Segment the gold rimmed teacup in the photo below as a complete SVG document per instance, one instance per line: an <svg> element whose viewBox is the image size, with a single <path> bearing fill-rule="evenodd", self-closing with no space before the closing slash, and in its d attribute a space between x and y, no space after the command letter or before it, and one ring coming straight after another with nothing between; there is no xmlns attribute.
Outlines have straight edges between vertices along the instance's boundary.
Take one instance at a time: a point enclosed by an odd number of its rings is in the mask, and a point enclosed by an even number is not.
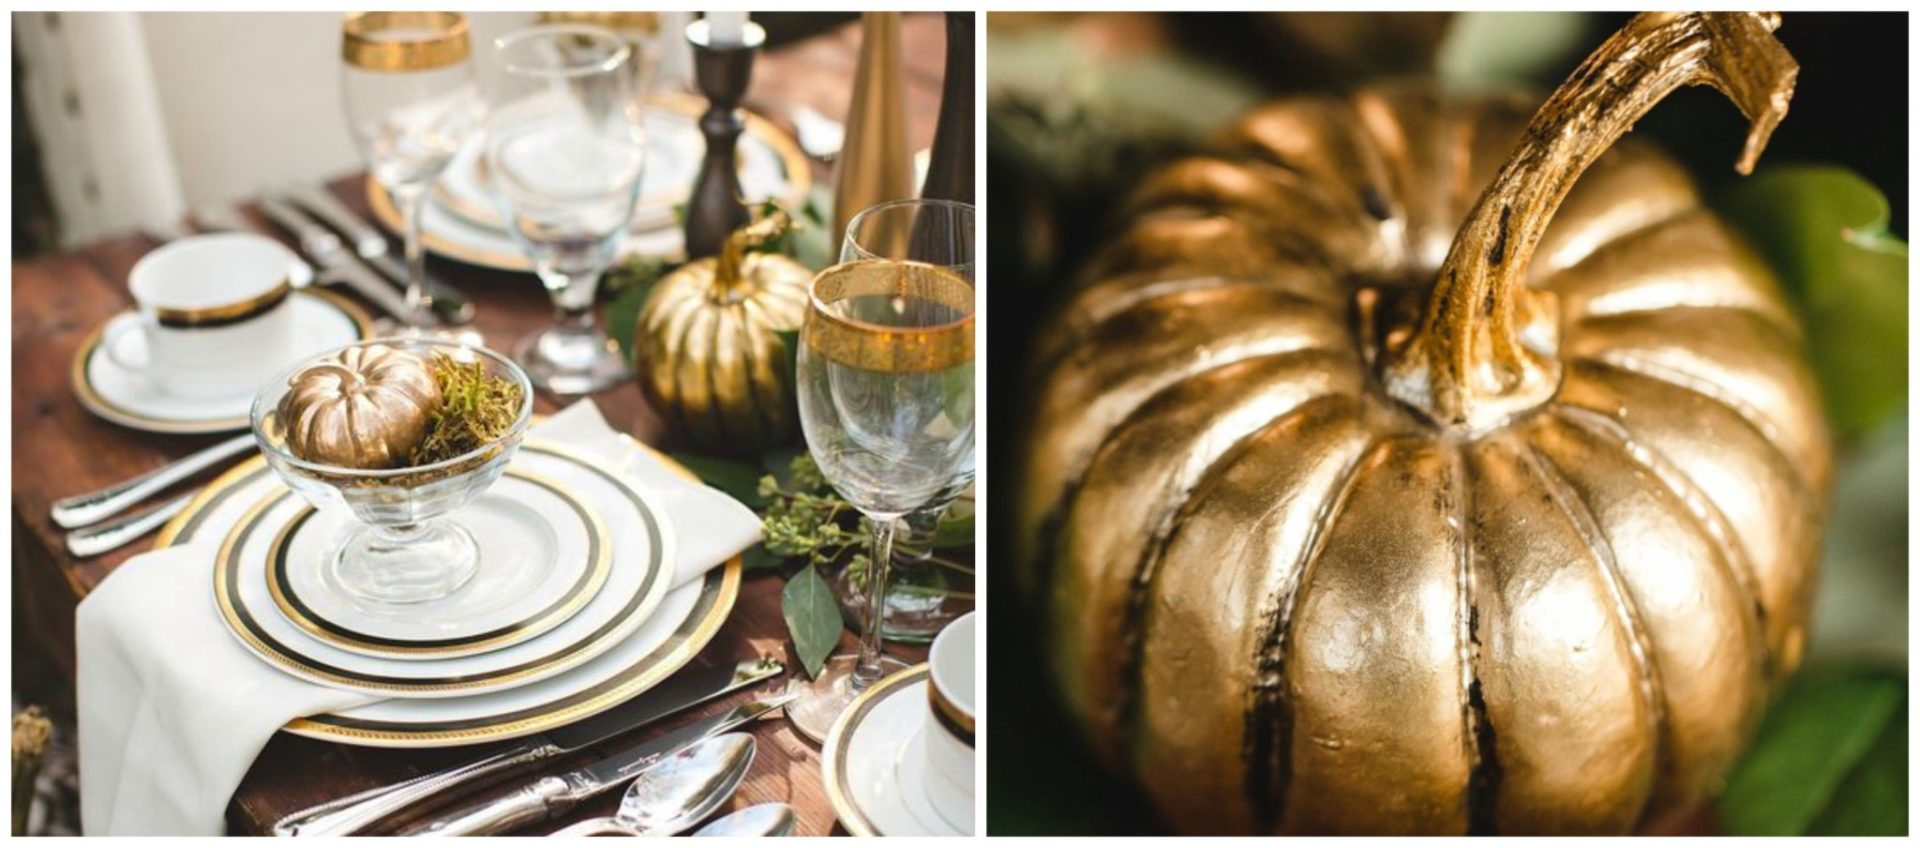
<svg viewBox="0 0 1920 848"><path fill-rule="evenodd" d="M368 71L405 72L435 69L466 60L470 54L469 23L464 14L453 12L349 12L343 23L342 59L350 66Z"/></svg>

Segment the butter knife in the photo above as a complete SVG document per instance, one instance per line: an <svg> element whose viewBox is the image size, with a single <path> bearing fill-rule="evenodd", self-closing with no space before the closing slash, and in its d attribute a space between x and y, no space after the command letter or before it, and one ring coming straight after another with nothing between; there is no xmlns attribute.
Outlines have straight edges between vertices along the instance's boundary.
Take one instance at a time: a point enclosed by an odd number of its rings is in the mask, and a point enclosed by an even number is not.
<svg viewBox="0 0 1920 848"><path fill-rule="evenodd" d="M488 776L505 773L585 747L751 685L785 671L779 660L762 658L727 666L684 670L663 683L609 711L524 740L480 760L347 796L289 814L275 823L271 831L278 836L320 836L353 834L429 802L444 800L448 793Z"/></svg>
<svg viewBox="0 0 1920 848"><path fill-rule="evenodd" d="M399 285L405 286L409 275L404 262L390 251L387 239L382 232L359 217L324 187L316 185L289 185L278 193L307 210L347 237L357 255L369 265ZM433 311L445 321L457 324L469 323L473 319L474 307L465 294L429 273L426 278Z"/></svg>
<svg viewBox="0 0 1920 848"><path fill-rule="evenodd" d="M315 279L323 283L336 281L344 283L394 317L405 321L409 314L405 301L393 286L362 264L344 247L339 237L284 201L269 195L260 198L260 209L267 217L296 236L302 252L320 266Z"/></svg>
<svg viewBox="0 0 1920 848"><path fill-rule="evenodd" d="M591 765L556 776L547 776L507 794L491 798L438 818L402 835L461 836L499 833L557 816L586 799L621 786L636 773L702 739L724 733L771 712L797 696L789 693L747 702L719 716L703 720L647 742L632 746Z"/></svg>

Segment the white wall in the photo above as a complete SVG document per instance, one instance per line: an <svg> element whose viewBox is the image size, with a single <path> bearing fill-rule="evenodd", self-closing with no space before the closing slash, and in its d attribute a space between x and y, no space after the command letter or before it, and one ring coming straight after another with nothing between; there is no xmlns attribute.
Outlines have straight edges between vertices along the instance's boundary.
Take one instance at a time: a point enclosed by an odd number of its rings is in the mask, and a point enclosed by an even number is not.
<svg viewBox="0 0 1920 848"><path fill-rule="evenodd" d="M15 13L15 42L26 67L24 99L40 139L66 245L175 219L199 204L239 201L276 182L330 178L362 168L346 128L339 91L340 13ZM534 13L471 13L474 58L485 76L492 39L532 22ZM71 93L79 108L66 106Z"/></svg>

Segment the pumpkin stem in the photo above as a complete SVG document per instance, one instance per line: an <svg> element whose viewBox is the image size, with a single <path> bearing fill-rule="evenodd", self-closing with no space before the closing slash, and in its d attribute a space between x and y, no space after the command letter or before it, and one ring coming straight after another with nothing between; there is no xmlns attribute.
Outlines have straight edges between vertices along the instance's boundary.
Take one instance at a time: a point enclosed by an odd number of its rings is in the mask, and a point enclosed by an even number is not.
<svg viewBox="0 0 1920 848"><path fill-rule="evenodd" d="M731 302L737 299L747 282L744 267L747 253L780 237L790 228L791 218L784 210L775 208L764 215L756 214L754 220L730 233L725 240L716 260L714 294L715 299L721 302Z"/></svg>
<svg viewBox="0 0 1920 848"><path fill-rule="evenodd" d="M1495 427L1551 398L1560 381L1558 310L1549 292L1530 290L1524 282L1531 255L1553 215L1580 175L1641 117L1675 88L1685 85L1709 84L1731 98L1752 124L1736 169L1748 175L1775 126L1785 116L1799 67L1772 34L1781 21L1776 13L1641 13L1590 55L1535 113L1519 143L1463 223L1442 266L1422 323L1416 332L1387 340L1386 391L1442 424L1479 431Z"/></svg>

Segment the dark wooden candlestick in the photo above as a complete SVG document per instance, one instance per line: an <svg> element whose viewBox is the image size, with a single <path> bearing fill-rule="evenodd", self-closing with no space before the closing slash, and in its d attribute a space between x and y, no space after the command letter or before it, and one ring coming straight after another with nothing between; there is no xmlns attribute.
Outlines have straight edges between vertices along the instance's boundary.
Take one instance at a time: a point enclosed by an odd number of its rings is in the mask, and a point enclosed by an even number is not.
<svg viewBox="0 0 1920 848"><path fill-rule="evenodd" d="M686 207L685 244L688 259L717 255L726 236L749 220L738 179L736 144L745 124L736 108L749 86L755 55L765 39L765 32L758 24L746 23L742 44L717 47L710 45L707 21L701 20L689 24L685 33L693 48L695 80L710 104L698 123L707 143L701 169Z"/></svg>
<svg viewBox="0 0 1920 848"><path fill-rule="evenodd" d="M974 15L970 12L948 12L946 16L946 55L942 97L926 176L920 197L952 200L970 203L974 202Z"/></svg>

